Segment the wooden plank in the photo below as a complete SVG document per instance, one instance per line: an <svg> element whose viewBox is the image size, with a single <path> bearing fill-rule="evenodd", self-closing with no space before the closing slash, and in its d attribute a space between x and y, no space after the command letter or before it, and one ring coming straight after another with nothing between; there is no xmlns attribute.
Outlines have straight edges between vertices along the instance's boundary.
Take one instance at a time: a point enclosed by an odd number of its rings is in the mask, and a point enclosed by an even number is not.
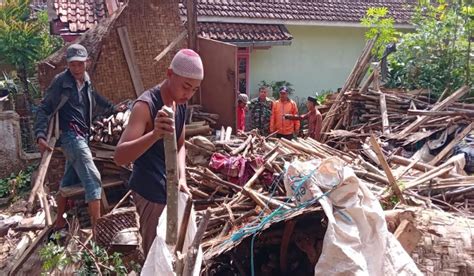
<svg viewBox="0 0 474 276"><path fill-rule="evenodd" d="M80 185L72 185L74 186L63 187L59 189L60 194L64 197L74 197L79 196L84 194L84 188ZM114 179L109 179L111 180L104 180L102 183L102 187L103 189L115 187L121 185L123 185L123 180Z"/></svg>
<svg viewBox="0 0 474 276"><path fill-rule="evenodd" d="M27 249L13 266L11 270L8 275L16 275L18 271L29 258L50 231L52 227L53 226L46 226L38 235L35 240Z"/></svg>
<svg viewBox="0 0 474 276"><path fill-rule="evenodd" d="M197 5L196 0L186 0L187 23L188 43L188 48L198 51L197 36Z"/></svg>
<svg viewBox="0 0 474 276"><path fill-rule="evenodd" d="M138 65L128 34L127 27L123 26L116 29L120 39L122 49L124 53L132 81L137 97L141 95L144 91L144 87L139 70Z"/></svg>
<svg viewBox="0 0 474 276"><path fill-rule="evenodd" d="M457 100L463 96L469 91L470 91L470 87L468 86L463 86L451 95L441 102L436 104L432 107L430 111L440 111L456 101ZM396 139L402 139L408 135L408 134L417 129L431 117L427 116L422 116L400 132L396 135Z"/></svg>
<svg viewBox="0 0 474 276"><path fill-rule="evenodd" d="M383 133L386 134L390 134L390 130L389 121L387 113L387 108L385 95L384 93L380 93L380 109L382 117L382 121Z"/></svg>
<svg viewBox="0 0 474 276"><path fill-rule="evenodd" d="M181 42L184 37L185 37L187 33L188 32L184 31L178 35L172 42L157 55L154 59L155 62L159 62L169 51L175 48L177 44Z"/></svg>
<svg viewBox="0 0 474 276"><path fill-rule="evenodd" d="M370 142L374 151L377 156L380 163L395 194L400 200L402 203L406 204L406 202L400 189L386 160L381 148L380 147L376 140L375 136L371 133Z"/></svg>
<svg viewBox="0 0 474 276"><path fill-rule="evenodd" d="M474 125L474 122L470 124L460 133L440 152L435 158L428 163L429 164L434 166L434 165L438 164L440 160L441 160L468 134L472 129Z"/></svg>
<svg viewBox="0 0 474 276"><path fill-rule="evenodd" d="M416 247L422 236L422 233L409 221L405 219L403 220L402 220L400 224L395 231L394 235L398 240L407 253L410 254Z"/></svg>
<svg viewBox="0 0 474 276"><path fill-rule="evenodd" d="M192 276L193 274L194 269L199 247L200 245L210 219L212 213L209 208L208 208L201 221L199 225L191 245L190 246L187 252L186 260L184 268L183 275L188 276Z"/></svg>
<svg viewBox="0 0 474 276"><path fill-rule="evenodd" d="M177 242L178 228L178 199L179 183L177 151L176 132L173 131L171 134L165 135L163 139L165 154L166 173L167 183L166 187L167 203L167 211L166 244L174 248ZM170 118L174 118L174 111L169 107L165 106L161 109L165 111Z"/></svg>

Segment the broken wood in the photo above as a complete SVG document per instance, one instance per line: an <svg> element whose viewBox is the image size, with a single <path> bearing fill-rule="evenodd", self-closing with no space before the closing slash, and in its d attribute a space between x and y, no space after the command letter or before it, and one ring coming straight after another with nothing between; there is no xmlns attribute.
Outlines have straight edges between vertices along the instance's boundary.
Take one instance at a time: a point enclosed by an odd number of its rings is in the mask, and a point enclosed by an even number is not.
<svg viewBox="0 0 474 276"><path fill-rule="evenodd" d="M445 147L433 160L431 160L428 164L432 165L436 165L461 141L466 135L470 133L474 125L474 123L471 123L460 133L446 146Z"/></svg>
<svg viewBox="0 0 474 276"><path fill-rule="evenodd" d="M123 26L116 29L119 36L120 41L122 49L124 53L127 64L132 81L135 91L137 97L141 95L145 91L138 65L131 42L129 38L128 31L126 26Z"/></svg>
<svg viewBox="0 0 474 276"><path fill-rule="evenodd" d="M196 259L201 241L203 237L211 216L212 214L211 212L208 208L205 214L201 220L199 225L192 243L188 249L184 269L183 275L186 276L192 276L195 266Z"/></svg>
<svg viewBox="0 0 474 276"><path fill-rule="evenodd" d="M395 194L403 204L406 204L406 201L401 191L385 158L381 148L376 140L375 136L372 134L370 138L370 142L375 152L384 171L391 186L393 191Z"/></svg>
<svg viewBox="0 0 474 276"><path fill-rule="evenodd" d="M187 32L185 31L183 31L166 47L157 55L154 59L155 62L159 62L162 58L168 54L170 50L174 49L177 45L179 43L186 37ZM193 49L192 47L191 49Z"/></svg>
<svg viewBox="0 0 474 276"><path fill-rule="evenodd" d="M402 220L395 232L394 235L408 254L411 254L412 252L416 247L422 236L422 233L415 227L413 223L407 220Z"/></svg>

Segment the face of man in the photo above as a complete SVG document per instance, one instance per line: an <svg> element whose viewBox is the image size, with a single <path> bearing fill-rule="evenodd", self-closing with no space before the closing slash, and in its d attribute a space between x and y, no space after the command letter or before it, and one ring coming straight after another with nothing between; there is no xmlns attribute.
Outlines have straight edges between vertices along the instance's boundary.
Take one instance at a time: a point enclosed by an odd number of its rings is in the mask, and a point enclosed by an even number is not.
<svg viewBox="0 0 474 276"><path fill-rule="evenodd" d="M288 94L289 93L280 91L280 100L285 101L289 100L288 99Z"/></svg>
<svg viewBox="0 0 474 276"><path fill-rule="evenodd" d="M247 104L243 102L239 101L238 102L238 106L242 108L245 108Z"/></svg>
<svg viewBox="0 0 474 276"><path fill-rule="evenodd" d="M265 88L260 88L259 91L259 97L261 100L265 100L267 96L267 89Z"/></svg>
<svg viewBox="0 0 474 276"><path fill-rule="evenodd" d="M306 108L307 106L308 111L310 111L314 109L315 105L313 102L308 100L306 103Z"/></svg>
<svg viewBox="0 0 474 276"><path fill-rule="evenodd" d="M173 73L172 69L168 69L168 73L167 73L169 81L170 88L172 92L171 95L176 103L181 104L185 103L192 98L192 97L199 88L200 84L201 84L201 80L192 79L183 77Z"/></svg>
<svg viewBox="0 0 474 276"><path fill-rule="evenodd" d="M72 62L68 62L68 67L71 73L76 80L82 80L84 77L85 71L86 73L87 62L81 61L70 61Z"/></svg>

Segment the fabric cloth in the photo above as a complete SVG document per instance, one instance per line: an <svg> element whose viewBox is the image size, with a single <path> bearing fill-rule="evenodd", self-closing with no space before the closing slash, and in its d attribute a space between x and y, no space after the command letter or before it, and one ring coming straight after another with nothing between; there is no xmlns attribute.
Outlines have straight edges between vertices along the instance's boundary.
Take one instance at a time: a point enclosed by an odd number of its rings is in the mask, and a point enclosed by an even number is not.
<svg viewBox="0 0 474 276"><path fill-rule="evenodd" d="M216 172L218 172L226 176L226 180L239 185L243 186L254 174L256 170L264 164L264 159L260 156L256 156L251 159L247 159L241 156L229 156L219 153L214 153L211 157L209 167ZM267 184L271 184L273 177L269 171L265 170L259 178L263 183Z"/></svg>
<svg viewBox="0 0 474 276"><path fill-rule="evenodd" d="M292 120L308 120L308 137L310 137L316 140L320 140L320 134L322 126L322 116L319 110L315 109L315 110L309 112L303 115L297 115L287 116L287 119Z"/></svg>
<svg viewBox="0 0 474 276"><path fill-rule="evenodd" d="M133 170L129 182L131 189L136 192L149 201L155 203L166 204L166 173L165 156L163 138L156 142L143 154L134 162ZM151 118L153 120L158 112L164 106L161 96L160 86L156 86L146 91L134 102L143 102L148 105ZM186 104L181 104L176 106L175 117L175 129L178 140L184 128L186 113Z"/></svg>
<svg viewBox="0 0 474 276"><path fill-rule="evenodd" d="M73 99L75 93L77 97L77 83L68 68L62 72L56 75L50 86L46 92L45 96L38 108L36 115L35 126L35 135L37 139L40 138L46 139L46 135L49 121L54 114L62 109L60 113L64 113L67 108L66 105L71 100L75 106L78 102ZM114 111L114 105L95 91L95 90L89 79L87 87L85 87L89 103L88 120L89 124L92 121L93 115L107 115ZM69 122L60 115L60 122L61 130L65 131L69 130Z"/></svg>
<svg viewBox="0 0 474 276"><path fill-rule="evenodd" d="M93 161L93 159L90 148L89 149L87 138L78 135L72 131L68 131L61 134L60 139L61 147L66 158L65 173L59 187L66 187L79 184L83 186L85 191L85 199L86 203L94 200L101 199L101 194L102 190L101 185L101 177L99 172Z"/></svg>
<svg viewBox="0 0 474 276"><path fill-rule="evenodd" d="M246 109L245 107L238 106L237 109L237 130L244 131L245 131Z"/></svg>
<svg viewBox="0 0 474 276"><path fill-rule="evenodd" d="M175 55L171 63L170 67L174 73L180 76L192 79L201 80L204 78L204 71L202 61L200 57L197 53L190 49L182 49Z"/></svg>
<svg viewBox="0 0 474 276"><path fill-rule="evenodd" d="M250 121L249 124L249 130L258 129L266 137L270 132L270 117L271 119L273 101L269 98L261 99L258 97L250 101L249 108Z"/></svg>
<svg viewBox="0 0 474 276"><path fill-rule="evenodd" d="M296 134L299 132L300 126L300 122L297 120L289 120L284 118L284 114L297 115L298 113L298 109L296 104L293 100L283 101L277 100L273 105L272 109L272 113L270 123L270 132L272 133L276 131L279 134L285 135Z"/></svg>
<svg viewBox="0 0 474 276"><path fill-rule="evenodd" d="M132 192L132 196L139 216L140 232L142 239L142 247L145 258L146 258L156 236L156 233L159 220L165 206L164 204L153 203L153 202L147 200L136 192Z"/></svg>

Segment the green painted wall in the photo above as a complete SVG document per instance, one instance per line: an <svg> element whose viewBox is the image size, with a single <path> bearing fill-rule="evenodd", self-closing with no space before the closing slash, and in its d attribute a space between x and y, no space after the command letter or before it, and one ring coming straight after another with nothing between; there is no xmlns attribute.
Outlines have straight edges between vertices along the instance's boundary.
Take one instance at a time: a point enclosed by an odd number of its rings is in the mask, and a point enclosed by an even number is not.
<svg viewBox="0 0 474 276"><path fill-rule="evenodd" d="M289 46L274 46L266 50L257 50L253 49L250 55L250 94L255 97L258 87L258 83L262 80L272 81L283 80L290 81L295 89L295 97L306 97L312 93L330 89L334 91L342 86L359 56L365 44L364 29L351 27L327 27L305 26L286 26L293 36L293 43Z"/></svg>

